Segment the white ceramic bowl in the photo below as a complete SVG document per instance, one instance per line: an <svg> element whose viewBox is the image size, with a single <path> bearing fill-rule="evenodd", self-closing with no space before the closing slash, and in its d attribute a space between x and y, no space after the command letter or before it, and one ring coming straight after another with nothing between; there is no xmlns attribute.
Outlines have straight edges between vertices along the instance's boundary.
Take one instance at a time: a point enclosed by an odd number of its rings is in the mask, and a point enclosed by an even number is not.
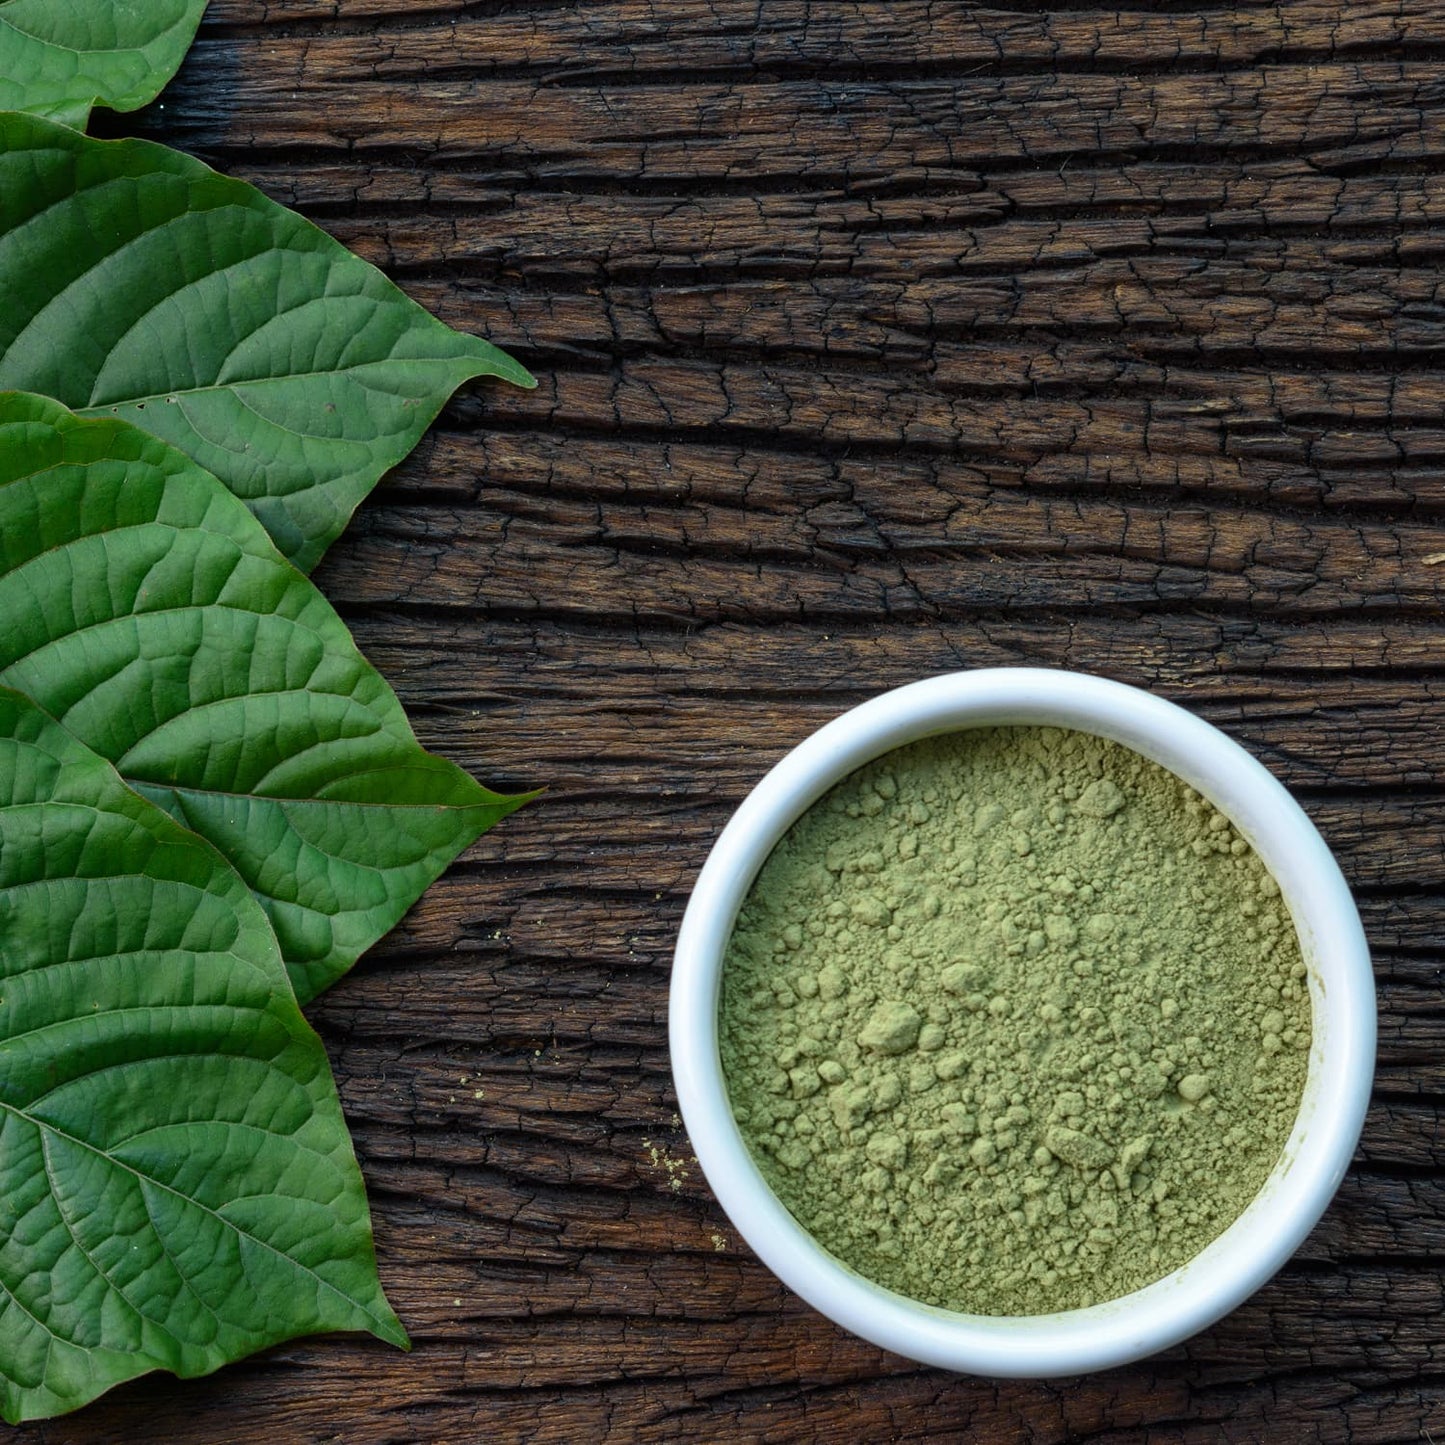
<svg viewBox="0 0 1445 1445"><path fill-rule="evenodd" d="M1149 693L1089 675L1040 669L990 669L934 677L881 695L834 720L797 746L757 785L724 829L699 876L680 930L670 986L670 1048L679 1104L697 1158L716 1196L741 1235L775 1274L821 1312L869 1341L925 1363L987 1376L1054 1377L1116 1366L1168 1347L1216 1321L1261 1286L1293 1253L1322 1214L1346 1171L1362 1128L1374 1067L1376 1008L1367 943L1346 883L1323 840L1296 802L1263 766L1212 725ZM717 1018L724 951L741 903L768 854L794 821L833 785L878 755L928 736L975 726L1050 725L1101 735L1133 749L1177 774L1231 819L1277 880L1294 922L1309 971L1314 1033L1302 1108L1279 1163L1254 1201L1224 1233L1179 1269L1144 1289L1096 1306L1043 1316L993 1317L952 1312L912 1300L865 1279L821 1248L776 1198L753 1162L730 1110L720 1063Z"/></svg>

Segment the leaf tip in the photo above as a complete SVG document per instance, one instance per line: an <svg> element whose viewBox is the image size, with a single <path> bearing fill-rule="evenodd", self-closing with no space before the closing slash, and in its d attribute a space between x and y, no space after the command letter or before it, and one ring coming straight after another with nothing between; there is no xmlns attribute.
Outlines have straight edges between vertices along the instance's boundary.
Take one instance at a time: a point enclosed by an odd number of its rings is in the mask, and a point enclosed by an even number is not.
<svg viewBox="0 0 1445 1445"><path fill-rule="evenodd" d="M502 803L506 806L507 815L543 796L548 791L544 786L520 794L500 795Z"/></svg>
<svg viewBox="0 0 1445 1445"><path fill-rule="evenodd" d="M388 1305L385 1314L377 1318L371 1332L379 1339L405 1352L412 1352L413 1344L408 1333L397 1315Z"/></svg>
<svg viewBox="0 0 1445 1445"><path fill-rule="evenodd" d="M538 384L537 378L525 367L507 352L487 342L491 367L491 373L500 379L527 390L535 389Z"/></svg>

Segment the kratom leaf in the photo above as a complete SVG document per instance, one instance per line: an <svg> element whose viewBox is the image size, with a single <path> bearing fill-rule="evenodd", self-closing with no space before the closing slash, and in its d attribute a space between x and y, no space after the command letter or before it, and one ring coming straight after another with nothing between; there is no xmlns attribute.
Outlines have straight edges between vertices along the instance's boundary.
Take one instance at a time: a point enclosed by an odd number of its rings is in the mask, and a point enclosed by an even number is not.
<svg viewBox="0 0 1445 1445"><path fill-rule="evenodd" d="M208 0L8 0L0 5L0 109L28 111L83 128L96 103L118 111L132 111L152 101L177 70L191 44Z"/></svg>
<svg viewBox="0 0 1445 1445"><path fill-rule="evenodd" d="M384 470L408 454L452 391L469 377L494 376L531 386L529 373L488 342L454 332L410 301L377 271L313 226L252 188L160 146L137 141L100 142L32 116L0 115L0 387L42 393L85 413L126 419L184 451L246 501L294 564L309 571Z"/></svg>
<svg viewBox="0 0 1445 1445"><path fill-rule="evenodd" d="M456 853L525 800L488 792L453 764L422 751L392 690L357 650L344 624L312 583L282 559L245 505L183 455L123 422L78 419L47 398L0 393L0 683L25 692L116 768L130 785L215 846L254 890L275 930L299 1000L307 1001L343 973L363 950L389 929Z"/></svg>
<svg viewBox="0 0 1445 1445"><path fill-rule="evenodd" d="M0 688L0 1406L10 1422L72 1410L120 1382L157 1368L192 1377L288 1337L328 1330L361 1328L403 1346L407 1337L380 1290L364 1192L324 1050L298 1010L266 919L237 876L212 849L123 785L115 771L21 695Z"/></svg>

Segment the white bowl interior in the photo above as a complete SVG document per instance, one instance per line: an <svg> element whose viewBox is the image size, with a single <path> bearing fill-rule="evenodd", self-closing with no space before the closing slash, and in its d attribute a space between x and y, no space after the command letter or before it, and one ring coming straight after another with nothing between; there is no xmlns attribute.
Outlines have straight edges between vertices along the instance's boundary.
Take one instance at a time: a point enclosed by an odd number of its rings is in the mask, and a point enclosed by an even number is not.
<svg viewBox="0 0 1445 1445"><path fill-rule="evenodd" d="M834 720L795 748L753 790L720 836L696 884L678 939L670 999L670 1043L679 1103L696 1156L720 1202L745 1240L781 1279L826 1315L865 1338L925 1363L981 1374L1048 1377L1102 1368L1158 1351L1210 1324L1263 1284L1302 1242L1339 1186L1362 1128L1374 1067L1375 999L1366 940L1346 883L1326 845L1296 802L1263 766L1216 728L1152 694L1093 676L1042 669L990 669L931 678L884 694ZM836 783L884 752L941 732L1002 725L1058 726L1093 733L1130 747L1180 776L1230 819L1272 872L1292 917L1306 962L1313 1013L1312 1045L1302 1106L1281 1159L1258 1196L1232 1226L1184 1266L1144 1289L1096 1306L1046 1316L1002 1317L960 1314L909 1300L862 1277L822 1249L775 1197L755 1165L730 1110L719 1055L717 1017L724 953L739 909L765 859L793 822Z"/></svg>

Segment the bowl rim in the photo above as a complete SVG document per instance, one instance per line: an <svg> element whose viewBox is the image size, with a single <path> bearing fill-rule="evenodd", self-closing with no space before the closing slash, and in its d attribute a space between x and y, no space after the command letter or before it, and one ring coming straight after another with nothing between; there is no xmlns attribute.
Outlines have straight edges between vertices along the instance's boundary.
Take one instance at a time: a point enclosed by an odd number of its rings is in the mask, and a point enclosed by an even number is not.
<svg viewBox="0 0 1445 1445"><path fill-rule="evenodd" d="M1368 948L1359 916L1338 863L1298 803L1260 762L1212 724L1152 693L1095 675L1049 668L987 668L934 676L884 692L836 717L788 752L751 791L720 834L697 878L678 934L669 998L669 1048L679 1106L696 1159L720 1204L743 1239L778 1277L825 1316L877 1345L927 1364L982 1375L1047 1378L1108 1368L1166 1349L1209 1325L1243 1302L1281 1267L1317 1222L1344 1177L1363 1125L1375 1068L1376 1002ZM910 1299L863 1277L822 1249L774 1196L748 1151L728 1104L718 1048L717 1011L724 951L740 906L763 862L792 822L833 785L877 756L925 737L977 726L1055 726L1089 732L1122 743L1174 772L1212 802L1254 847L1279 884L1308 964L1313 1020L1311 1056L1301 1109L1279 1162L1257 1197L1228 1229L1179 1269L1136 1292L1094 1306L1041 1316L981 1316L948 1311Z"/></svg>

